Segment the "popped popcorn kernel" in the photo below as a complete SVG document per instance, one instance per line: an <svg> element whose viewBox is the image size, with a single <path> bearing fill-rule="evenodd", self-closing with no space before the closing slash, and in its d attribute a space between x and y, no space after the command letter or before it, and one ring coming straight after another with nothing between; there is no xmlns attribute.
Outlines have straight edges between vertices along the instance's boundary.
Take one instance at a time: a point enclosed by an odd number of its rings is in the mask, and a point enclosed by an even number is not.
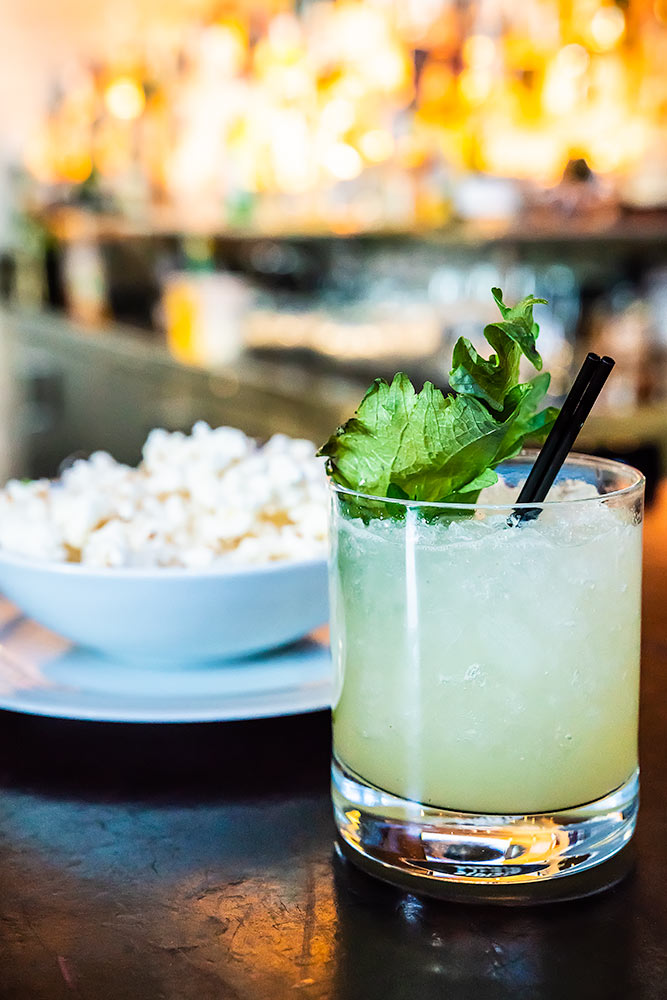
<svg viewBox="0 0 667 1000"><path fill-rule="evenodd" d="M106 452L96 452L87 459L77 459L56 481L8 482L0 494L0 548L32 558L110 568L168 567L207 568L222 565L260 564L274 561L322 558L326 551L327 523L327 495L324 463L312 442L276 434L263 446L234 427L213 428L199 420L189 435L157 428L148 434L137 469L118 463Z"/></svg>

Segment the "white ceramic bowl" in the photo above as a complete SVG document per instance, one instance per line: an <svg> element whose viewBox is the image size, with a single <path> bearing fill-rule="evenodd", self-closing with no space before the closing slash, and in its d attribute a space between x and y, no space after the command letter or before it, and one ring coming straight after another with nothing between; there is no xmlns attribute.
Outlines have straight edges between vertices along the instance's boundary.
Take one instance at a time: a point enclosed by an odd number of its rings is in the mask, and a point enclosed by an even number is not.
<svg viewBox="0 0 667 1000"><path fill-rule="evenodd" d="M183 569L96 569L77 564L49 563L0 552L0 590L27 615L76 643L122 659L146 663L182 663L233 658L253 654L295 641L328 620L327 578L326 561L278 562L260 566L226 569L191 570Z"/></svg>

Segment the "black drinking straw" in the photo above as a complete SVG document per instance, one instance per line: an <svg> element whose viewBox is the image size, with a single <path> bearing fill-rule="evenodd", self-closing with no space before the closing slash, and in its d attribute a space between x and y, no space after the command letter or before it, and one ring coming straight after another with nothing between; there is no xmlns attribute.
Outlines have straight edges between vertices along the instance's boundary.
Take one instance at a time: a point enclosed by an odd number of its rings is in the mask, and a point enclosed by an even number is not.
<svg viewBox="0 0 667 1000"><path fill-rule="evenodd" d="M615 363L613 359L607 356L600 358L597 354L589 353L584 362L549 434L518 497L517 503L540 503L544 500L601 391ZM511 516L512 523L533 519L539 515L539 508L514 510Z"/></svg>

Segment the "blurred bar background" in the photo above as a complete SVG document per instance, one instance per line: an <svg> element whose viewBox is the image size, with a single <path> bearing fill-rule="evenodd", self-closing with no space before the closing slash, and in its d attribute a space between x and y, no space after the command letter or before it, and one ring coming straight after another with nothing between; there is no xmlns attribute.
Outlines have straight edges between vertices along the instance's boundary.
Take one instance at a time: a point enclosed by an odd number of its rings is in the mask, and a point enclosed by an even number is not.
<svg viewBox="0 0 667 1000"><path fill-rule="evenodd" d="M121 460L135 462L147 431L154 426L188 429L196 419L233 424L263 438L276 430L320 440L353 409L370 379L400 370L446 387L452 343L462 333L476 341L494 312L489 288L499 284L510 301L532 292L550 300L540 311L541 348L556 400L589 349L614 355L618 366L579 446L631 459L655 480L667 461L667 0L229 0L100 0L94 5L78 0L25 0L0 12L4 54L0 72L0 378L0 475L54 475L64 456L105 447Z"/></svg>

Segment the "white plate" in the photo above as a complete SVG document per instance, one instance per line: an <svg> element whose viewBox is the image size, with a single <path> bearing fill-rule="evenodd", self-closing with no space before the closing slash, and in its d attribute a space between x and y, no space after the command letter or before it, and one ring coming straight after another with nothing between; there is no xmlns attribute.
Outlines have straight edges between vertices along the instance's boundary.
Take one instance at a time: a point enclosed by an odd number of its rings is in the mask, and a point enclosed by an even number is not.
<svg viewBox="0 0 667 1000"><path fill-rule="evenodd" d="M0 598L0 708L32 714L83 720L131 722L194 722L239 720L295 714L329 708L331 701L331 664L328 646L312 639L250 659L207 664L143 667L109 659L75 645L20 614L9 602Z"/></svg>

